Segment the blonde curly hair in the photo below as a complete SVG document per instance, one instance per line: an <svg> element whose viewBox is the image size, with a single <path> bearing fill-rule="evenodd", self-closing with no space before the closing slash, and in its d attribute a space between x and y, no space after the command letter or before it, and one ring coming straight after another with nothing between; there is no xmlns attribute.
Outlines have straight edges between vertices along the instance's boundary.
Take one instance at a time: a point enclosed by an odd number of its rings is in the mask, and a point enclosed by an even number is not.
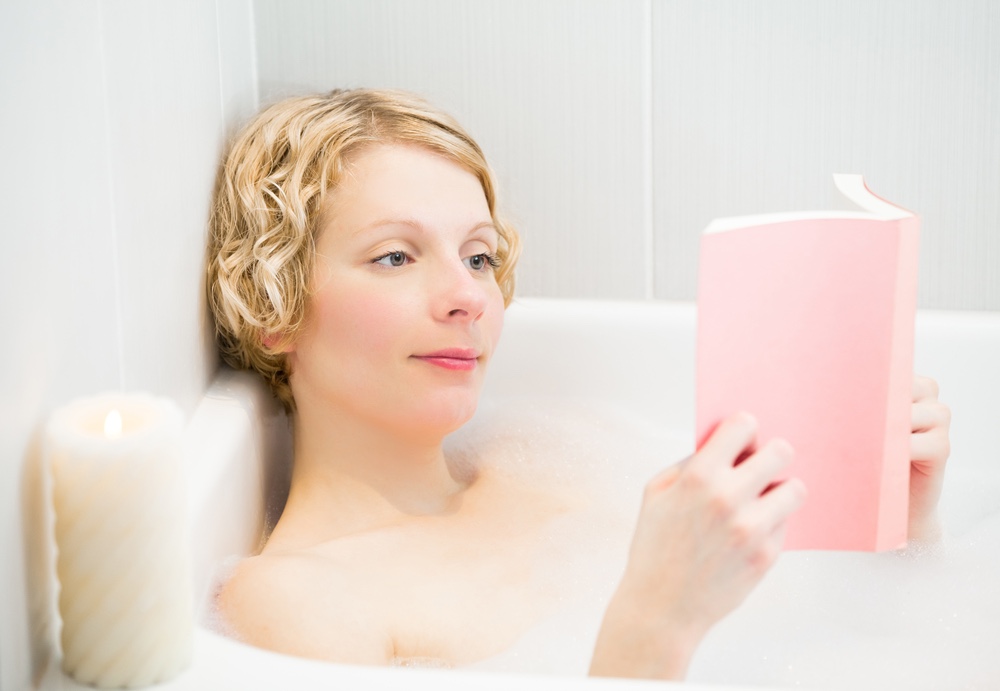
<svg viewBox="0 0 1000 691"><path fill-rule="evenodd" d="M521 248L518 234L497 212L496 181L479 146L454 119L412 94L400 91L355 89L285 99L262 110L237 136L221 169L211 213L206 268L208 303L216 325L217 340L224 361L234 368L256 370L289 412L294 409L285 349L293 342L304 318L314 260L317 226L325 197L342 179L350 157L365 146L380 143L405 143L423 146L452 160L477 176L482 186L494 225L499 235L497 280L507 306L514 293L514 268Z"/></svg>

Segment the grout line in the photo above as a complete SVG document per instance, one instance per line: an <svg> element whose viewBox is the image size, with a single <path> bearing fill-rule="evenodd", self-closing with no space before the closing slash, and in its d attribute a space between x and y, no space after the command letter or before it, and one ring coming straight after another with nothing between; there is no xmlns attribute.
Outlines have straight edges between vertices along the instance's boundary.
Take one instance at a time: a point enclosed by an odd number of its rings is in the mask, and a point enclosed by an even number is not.
<svg viewBox="0 0 1000 691"><path fill-rule="evenodd" d="M104 106L105 144L108 166L108 193L110 208L110 225L112 244L112 267L114 279L115 308L116 316L116 335L118 350L119 389L124 392L126 384L125 372L124 321L120 255L119 251L118 218L116 202L111 124L111 109L108 80L108 66L103 8L103 2L97 2L101 65L101 75Z"/></svg>
<svg viewBox="0 0 1000 691"><path fill-rule="evenodd" d="M645 296L648 301L655 298L656 279L654 208L654 174L653 75L653 23L652 0L644 0L642 10L643 17L642 54L642 100L643 160L643 227L645 258Z"/></svg>
<svg viewBox="0 0 1000 691"><path fill-rule="evenodd" d="M217 59L222 135L224 144L228 146L229 138L237 129L241 122L259 109L260 104L256 47L255 14L253 3L248 0L244 3L248 25L250 45L249 68L251 76L250 82L252 91L251 95L253 108L250 113L243 112L238 106L234 112L228 112L226 103L227 87L224 65L227 57L224 51L224 45L222 35L224 18L221 13L220 4L223 0L215 0Z"/></svg>
<svg viewBox="0 0 1000 691"><path fill-rule="evenodd" d="M225 81L223 71L223 50L221 32L221 21L219 7L219 0L215 0L214 4L216 24L217 71L220 105L220 112L222 141L225 143L228 135L228 124L226 108L225 87Z"/></svg>
<svg viewBox="0 0 1000 691"><path fill-rule="evenodd" d="M247 4L249 16L249 24L251 48L251 79L253 94L253 112L259 111L261 105L260 96L259 67L256 25L256 3L247 0Z"/></svg>

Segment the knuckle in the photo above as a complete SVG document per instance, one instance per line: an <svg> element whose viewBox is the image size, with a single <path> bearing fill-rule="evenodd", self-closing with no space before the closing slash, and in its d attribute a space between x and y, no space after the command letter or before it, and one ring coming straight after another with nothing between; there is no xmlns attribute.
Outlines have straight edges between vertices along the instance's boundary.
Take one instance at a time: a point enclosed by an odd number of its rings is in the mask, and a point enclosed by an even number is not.
<svg viewBox="0 0 1000 691"><path fill-rule="evenodd" d="M753 526L741 521L733 523L730 528L730 538L734 547L738 549L744 549L750 546L755 541L756 531ZM755 556L758 550L754 549L751 553L752 558Z"/></svg>
<svg viewBox="0 0 1000 691"><path fill-rule="evenodd" d="M726 520L732 517L736 511L736 503L733 497L727 493L718 490L710 495L708 501L708 506L712 515L718 519Z"/></svg>
<svg viewBox="0 0 1000 691"><path fill-rule="evenodd" d="M711 487L712 483L710 474L704 469L700 467L689 467L683 476L684 485L691 491L700 492L704 491Z"/></svg>
<svg viewBox="0 0 1000 691"><path fill-rule="evenodd" d="M761 576L768 571L777 559L780 552L779 547L769 544L762 544L752 552L749 558L749 563L751 568L756 575Z"/></svg>

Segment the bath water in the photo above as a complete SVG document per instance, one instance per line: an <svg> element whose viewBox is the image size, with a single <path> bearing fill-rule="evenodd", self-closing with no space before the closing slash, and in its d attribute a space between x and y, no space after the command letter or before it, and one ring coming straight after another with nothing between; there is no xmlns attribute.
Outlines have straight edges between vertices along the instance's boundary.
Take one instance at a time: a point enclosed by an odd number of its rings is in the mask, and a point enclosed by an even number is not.
<svg viewBox="0 0 1000 691"><path fill-rule="evenodd" d="M786 552L741 606L713 628L700 647L689 670L688 680L708 683L824 689L1000 689L1000 548L999 473L986 479L965 471L953 458L945 485L959 486L961 499L944 511L945 538L939 543L888 553ZM461 463L488 463L498 472L581 497L583 509L553 521L543 536L545 557L537 566L538 578L560 583L550 612L508 649L471 669L519 673L585 675L603 613L623 569L644 485L654 474L692 453L691 433L669 429L639 412L592 399L493 399L484 403L474 419L446 442L446 452ZM440 667L438 660L398 660L400 666ZM216 575L224 581L233 563L221 564Z"/></svg>
<svg viewBox="0 0 1000 691"><path fill-rule="evenodd" d="M749 598L710 632L690 666L689 681L825 689L993 689L1000 688L1000 513L993 482L976 482L952 467L946 480L962 485L964 504L978 506L978 516L963 516L951 525L944 511L945 536L941 542L884 553L802 551L785 553ZM690 434L668 430L639 413L588 400L497 401L480 411L472 423L449 442L452 450L478 448L483 454L498 453L510 472L534 476L542 485L572 487L592 498L594 509L553 527L549 540L564 570L566 597L555 613L526 634L510 649L476 667L498 671L585 674L603 611L624 565L629 540L645 482L659 470L691 453Z"/></svg>

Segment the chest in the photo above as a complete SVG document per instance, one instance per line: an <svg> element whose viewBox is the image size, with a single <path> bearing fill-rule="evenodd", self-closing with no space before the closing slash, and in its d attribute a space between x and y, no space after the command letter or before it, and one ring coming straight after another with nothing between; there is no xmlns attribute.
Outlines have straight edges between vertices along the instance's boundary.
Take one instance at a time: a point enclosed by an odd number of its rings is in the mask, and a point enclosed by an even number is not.
<svg viewBox="0 0 1000 691"><path fill-rule="evenodd" d="M352 569L353 593L364 608L364 617L384 632L398 661L412 659L456 666L471 664L491 657L513 646L523 634L554 614L577 606L614 586L624 560L624 542L610 538L608 515L599 512L570 510L499 526L482 526L466 531L394 531L363 541L345 563L364 564L363 569Z"/></svg>
<svg viewBox="0 0 1000 691"><path fill-rule="evenodd" d="M393 645L397 658L431 658L457 665L467 664L488 657L509 647L524 631L559 607L565 595L565 563L552 557L549 529L465 539L434 539L434 535L415 539L386 540L380 559L383 568L367 576L367 585L381 593L371 614L377 616Z"/></svg>

